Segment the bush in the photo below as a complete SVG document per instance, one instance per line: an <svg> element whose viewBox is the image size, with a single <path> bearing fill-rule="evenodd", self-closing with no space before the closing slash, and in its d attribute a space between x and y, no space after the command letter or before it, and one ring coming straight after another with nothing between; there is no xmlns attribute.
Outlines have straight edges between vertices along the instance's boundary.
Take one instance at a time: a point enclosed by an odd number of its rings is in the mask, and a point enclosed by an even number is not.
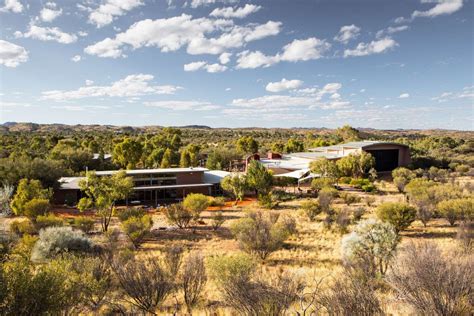
<svg viewBox="0 0 474 316"><path fill-rule="evenodd" d="M209 197L209 206L216 207L225 206L226 201L225 197Z"/></svg>
<svg viewBox="0 0 474 316"><path fill-rule="evenodd" d="M327 212L330 208L331 204L333 201L338 195L338 193L336 189L327 187L322 189L321 189L318 195L319 204L323 212Z"/></svg>
<svg viewBox="0 0 474 316"><path fill-rule="evenodd" d="M50 205L49 200L45 199L36 199L36 198L27 202L24 206L24 215L34 220L37 216L44 215L49 211Z"/></svg>
<svg viewBox="0 0 474 316"><path fill-rule="evenodd" d="M170 205L164 209L164 213L169 222L179 227L180 229L187 228L193 217L192 213L186 208L184 207L182 203L178 203Z"/></svg>
<svg viewBox="0 0 474 316"><path fill-rule="evenodd" d="M143 208L139 207L131 207L133 208L119 209L115 209L115 214L119 219L122 223L123 222L132 217L140 217L140 218L147 214L146 213L146 212Z"/></svg>
<svg viewBox="0 0 474 316"><path fill-rule="evenodd" d="M65 224L64 220L60 217L56 216L53 214L49 214L47 215L40 215L36 218L35 225L36 226L38 230L43 229L49 227L55 227L64 226Z"/></svg>
<svg viewBox="0 0 474 316"><path fill-rule="evenodd" d="M314 221L317 215L319 215L322 211L318 201L312 200L306 200L301 204L301 208L303 213L310 221Z"/></svg>
<svg viewBox="0 0 474 316"><path fill-rule="evenodd" d="M177 275L179 270L182 263L183 252L183 248L179 246L173 246L165 248L164 255L164 262L163 260L165 270L172 276L176 276Z"/></svg>
<svg viewBox="0 0 474 316"><path fill-rule="evenodd" d="M22 236L26 234L30 235L38 233L35 227L30 220L25 220L21 221L15 220L11 222L9 227L10 231L18 236Z"/></svg>
<svg viewBox="0 0 474 316"><path fill-rule="evenodd" d="M416 177L416 174L412 171L408 169L403 167L395 168L392 172L393 182L397 188L400 193L404 192L405 187L410 181Z"/></svg>
<svg viewBox="0 0 474 316"><path fill-rule="evenodd" d="M354 210L353 215L353 222L357 222L361 220L366 211L364 207L358 207Z"/></svg>
<svg viewBox="0 0 474 316"><path fill-rule="evenodd" d="M473 241L474 237L474 222L470 221L468 222L461 222L461 223L458 228L456 236L457 239L460 243L463 250L467 253L468 253L473 249L474 243Z"/></svg>
<svg viewBox="0 0 474 316"><path fill-rule="evenodd" d="M348 232L347 231L347 228L351 222L349 214L350 213L348 209L345 208L341 210L337 212L337 213L335 221L339 230L339 232L344 233Z"/></svg>
<svg viewBox="0 0 474 316"><path fill-rule="evenodd" d="M209 198L206 196L202 194L196 194L192 193L192 194L187 195L183 202L183 204L184 208L185 208L191 212L194 220L198 220L200 218L200 214L201 212L206 210L206 209L209 205Z"/></svg>
<svg viewBox="0 0 474 316"><path fill-rule="evenodd" d="M359 196L345 192L342 192L340 195L340 196L346 204L346 205L350 205L355 203L359 203L361 200L361 198Z"/></svg>
<svg viewBox="0 0 474 316"><path fill-rule="evenodd" d="M389 264L395 253L399 241L399 237L391 224L372 219L359 222L353 232L343 237L342 242L342 250L343 260L346 266L354 267L370 277L374 277L378 275L383 276L387 271Z"/></svg>
<svg viewBox="0 0 474 316"><path fill-rule="evenodd" d="M382 204L378 206L376 213L378 218L383 221L390 223L395 229L398 232L402 231L409 227L416 218L416 209L413 207L405 203L388 202Z"/></svg>
<svg viewBox="0 0 474 316"><path fill-rule="evenodd" d="M424 243L419 245L411 244L406 248L405 252L401 254L388 277L389 283L396 291L403 301L409 304L421 315L465 315L472 314L472 306L474 270L474 262L472 255L462 257L458 255L452 256L445 256L434 243Z"/></svg>
<svg viewBox="0 0 474 316"><path fill-rule="evenodd" d="M125 233L130 239L135 246L139 246L145 236L146 237L148 235L153 224L151 217L147 215L140 217L131 217L126 220L122 223L122 227Z"/></svg>
<svg viewBox="0 0 474 316"><path fill-rule="evenodd" d="M367 198L366 196L365 202L368 207L372 206L375 202L375 198L370 196L368 196Z"/></svg>
<svg viewBox="0 0 474 316"><path fill-rule="evenodd" d="M471 220L473 219L474 211L474 198L465 198L461 199L457 199L442 201L437 205L437 210L443 217L447 219L451 226L453 226L457 220L462 220L466 219Z"/></svg>
<svg viewBox="0 0 474 316"><path fill-rule="evenodd" d="M247 252L259 256L263 261L272 252L280 248L288 237L295 232L295 224L294 219L279 219L279 215L274 213L264 214L261 212L250 212L246 217L237 221L232 225L231 230L234 236L239 242L242 249Z"/></svg>
<svg viewBox="0 0 474 316"><path fill-rule="evenodd" d="M78 229L82 231L87 234L91 232L94 228L95 223L95 219L92 217L80 216L74 218L73 226Z"/></svg>
<svg viewBox="0 0 474 316"><path fill-rule="evenodd" d="M319 191L323 189L324 188L334 188L335 183L337 182L334 180L336 179L323 177L324 178L314 178L311 183L311 188L314 190Z"/></svg>
<svg viewBox="0 0 474 316"><path fill-rule="evenodd" d="M468 172L469 172L470 168L468 165L459 165L455 167L455 171L461 174L462 175L463 175Z"/></svg>
<svg viewBox="0 0 474 316"><path fill-rule="evenodd" d="M276 201L283 202L291 201L297 199L298 197L296 194L284 191L285 190L274 190L273 189L272 194Z"/></svg>
<svg viewBox="0 0 474 316"><path fill-rule="evenodd" d="M211 225L214 231L220 228L225 221L222 211L217 211L219 212L213 212L213 214L211 216Z"/></svg>
<svg viewBox="0 0 474 316"><path fill-rule="evenodd" d="M91 252L94 248L94 243L80 231L74 230L70 227L49 227L40 231L39 238L34 247L32 253L32 260L37 261L41 261L45 259L51 258L59 254L66 252Z"/></svg>
<svg viewBox="0 0 474 316"><path fill-rule="evenodd" d="M198 302L200 298L202 292L207 281L207 277L204 262L202 255L198 254L190 254L186 259L183 265L182 274L180 285L184 295L184 300L189 314L192 314L192 309Z"/></svg>

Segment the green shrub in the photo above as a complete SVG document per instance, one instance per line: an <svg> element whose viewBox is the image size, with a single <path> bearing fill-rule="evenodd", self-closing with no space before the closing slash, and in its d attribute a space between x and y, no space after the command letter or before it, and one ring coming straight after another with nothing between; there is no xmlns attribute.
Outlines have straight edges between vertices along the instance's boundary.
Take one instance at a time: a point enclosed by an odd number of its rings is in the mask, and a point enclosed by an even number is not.
<svg viewBox="0 0 474 316"><path fill-rule="evenodd" d="M340 196L346 204L346 205L350 205L355 203L359 203L361 200L361 198L359 196L345 192L343 192L339 194Z"/></svg>
<svg viewBox="0 0 474 316"><path fill-rule="evenodd" d="M199 219L200 215L200 213L206 210L209 205L209 198L206 196L202 194L197 193L193 193L188 195L187 195L183 202L183 206L191 212L193 216L194 221L195 220Z"/></svg>
<svg viewBox="0 0 474 316"><path fill-rule="evenodd" d="M146 213L144 209L140 207L131 207L133 208L121 209L117 209L115 210L115 214L119 219L121 222L125 221L131 217L141 217L145 215Z"/></svg>
<svg viewBox="0 0 474 316"><path fill-rule="evenodd" d="M223 285L229 282L236 280L248 280L251 276L256 267L255 262L253 258L248 255L244 253L236 253L238 254L223 256L216 256L208 258L208 264L211 278L219 285Z"/></svg>
<svg viewBox="0 0 474 316"><path fill-rule="evenodd" d="M379 205L376 212L379 219L386 222L392 224L397 232L404 230L409 227L412 222L416 219L416 209L413 207L405 203L387 202Z"/></svg>
<svg viewBox="0 0 474 316"><path fill-rule="evenodd" d="M43 229L49 227L55 227L64 226L65 224L64 220L60 217L56 216L53 214L49 214L47 215L40 215L36 218L35 225L36 226L38 230Z"/></svg>
<svg viewBox="0 0 474 316"><path fill-rule="evenodd" d="M334 188L334 187L336 180L332 178L329 178L323 177L321 178L314 178L311 183L311 188L317 191L319 191L323 189L324 188Z"/></svg>
<svg viewBox="0 0 474 316"><path fill-rule="evenodd" d="M209 206L216 207L225 206L226 201L225 197L221 197L222 196L218 197L209 197Z"/></svg>
<svg viewBox="0 0 474 316"><path fill-rule="evenodd" d="M455 171L461 174L462 175L468 172L469 172L470 168L468 165L459 165L455 167Z"/></svg>
<svg viewBox="0 0 474 316"><path fill-rule="evenodd" d="M454 199L450 200L442 201L437 205L437 210L443 217L447 219L451 226L453 226L457 220L465 220L463 219L471 220L473 219L474 211L474 198L461 198L459 199Z"/></svg>
<svg viewBox="0 0 474 316"><path fill-rule="evenodd" d="M326 188L321 189L318 194L318 198L319 204L323 212L327 212L330 208L331 204L336 197L338 196L338 192L336 189L328 187L324 187Z"/></svg>
<svg viewBox="0 0 474 316"><path fill-rule="evenodd" d="M182 203L175 203L177 204L172 204L165 208L164 208L163 212L167 219L170 223L175 225L182 229L183 228L187 228L193 217L192 213L188 209L184 207Z"/></svg>
<svg viewBox="0 0 474 316"><path fill-rule="evenodd" d="M296 194L292 193L282 190L273 190L272 193L273 196L277 201L282 202L291 201L297 199L298 197Z"/></svg>
<svg viewBox="0 0 474 316"><path fill-rule="evenodd" d="M341 177L339 180L340 183L346 184L350 184L352 180L352 178L350 177Z"/></svg>
<svg viewBox="0 0 474 316"><path fill-rule="evenodd" d="M22 235L26 234L30 235L38 233L35 227L30 220L25 220L21 221L15 220L11 222L9 227L10 231L11 232L19 236L24 236Z"/></svg>
<svg viewBox="0 0 474 316"><path fill-rule="evenodd" d="M135 246L138 246L142 242L143 238L148 235L153 224L151 217L147 215L140 217L131 217L126 220L122 223L122 227L125 233L130 239Z"/></svg>
<svg viewBox="0 0 474 316"><path fill-rule="evenodd" d="M80 216L74 218L73 226L78 229L84 232L85 233L90 233L94 228L95 223L95 219L92 217Z"/></svg>
<svg viewBox="0 0 474 316"><path fill-rule="evenodd" d="M35 219L37 216L44 215L49 211L50 205L49 200L45 199L39 199L35 198L27 202L24 206L24 215L30 218Z"/></svg>
<svg viewBox="0 0 474 316"><path fill-rule="evenodd" d="M222 211L217 211L219 212L214 212L211 216L211 225L214 231L215 230L216 230L222 226L222 225L225 221Z"/></svg>
<svg viewBox="0 0 474 316"><path fill-rule="evenodd" d="M314 200L307 200L303 202L302 201L301 208L303 213L310 221L314 221L317 215L319 215L322 211L318 201Z"/></svg>
<svg viewBox="0 0 474 316"><path fill-rule="evenodd" d="M40 261L51 258L59 254L67 252L91 252L94 248L94 243L79 230L74 230L70 227L49 227L40 231L39 238L32 251L32 260L36 261Z"/></svg>
<svg viewBox="0 0 474 316"><path fill-rule="evenodd" d="M369 196L365 198L365 202L368 207L372 206L375 202L376 201L374 197L370 196Z"/></svg>

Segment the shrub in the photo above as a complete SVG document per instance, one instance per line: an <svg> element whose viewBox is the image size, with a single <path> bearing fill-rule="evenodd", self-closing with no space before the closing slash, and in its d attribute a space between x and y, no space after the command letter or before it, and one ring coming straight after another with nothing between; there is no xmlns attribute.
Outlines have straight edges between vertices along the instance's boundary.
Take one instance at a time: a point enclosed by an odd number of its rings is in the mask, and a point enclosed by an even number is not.
<svg viewBox="0 0 474 316"><path fill-rule="evenodd" d="M224 198L226 197L209 197L209 206L216 207L221 206L225 206L226 199Z"/></svg>
<svg viewBox="0 0 474 316"><path fill-rule="evenodd" d="M455 171L461 174L462 175L463 175L468 172L469 172L470 168L468 165L459 165L455 167Z"/></svg>
<svg viewBox="0 0 474 316"><path fill-rule="evenodd" d="M10 231L11 232L19 236L24 236L22 235L26 234L30 235L38 233L35 227L30 220L25 220L21 221L15 220L11 222L9 227Z"/></svg>
<svg viewBox="0 0 474 316"><path fill-rule="evenodd" d="M37 216L44 215L49 211L50 205L49 200L45 199L36 199L36 198L27 202L24 206L24 215L34 220Z"/></svg>
<svg viewBox="0 0 474 316"><path fill-rule="evenodd" d="M272 209L278 206L279 202L276 199L271 192L267 193L264 193L266 194L260 193L258 195L258 201L259 205L263 207L268 209Z"/></svg>
<svg viewBox="0 0 474 316"><path fill-rule="evenodd" d="M272 252L279 249L287 238L295 231L295 224L294 219L279 219L278 214L264 214L261 212L250 212L246 217L237 221L232 225L231 230L234 236L239 242L241 248L245 251L258 256L263 260Z"/></svg>
<svg viewBox="0 0 474 316"><path fill-rule="evenodd" d="M457 220L461 220L465 219L472 220L474 213L474 198L463 198L461 199L457 199L442 201L437 205L437 210L443 217L447 219L451 226L453 226Z"/></svg>
<svg viewBox="0 0 474 316"><path fill-rule="evenodd" d="M364 207L358 207L354 210L353 215L353 222L357 222L361 220L366 211Z"/></svg>
<svg viewBox="0 0 474 316"><path fill-rule="evenodd" d="M182 264L183 248L179 246L172 246L167 248L166 248L164 252L164 262L163 260L165 270L172 276L176 276L177 275L181 265Z"/></svg>
<svg viewBox="0 0 474 316"><path fill-rule="evenodd" d="M399 241L399 237L391 224L372 219L359 222L353 232L343 237L342 242L342 254L345 265L353 267L361 271L366 275L372 277L385 274L388 268L389 264L395 253Z"/></svg>
<svg viewBox="0 0 474 316"><path fill-rule="evenodd" d="M359 196L345 192L344 192L340 194L340 196L346 204L346 205L350 205L355 203L359 203L361 200L361 198Z"/></svg>
<svg viewBox="0 0 474 316"><path fill-rule="evenodd" d="M408 169L403 167L395 168L392 172L393 182L397 188L400 193L404 192L405 187L410 181L416 177L416 174L412 171Z"/></svg>
<svg viewBox="0 0 474 316"><path fill-rule="evenodd" d="M467 253L468 253L473 249L474 243L473 241L474 237L474 222L470 221L466 222L466 220L459 225L456 236L457 239L460 243L463 250Z"/></svg>
<svg viewBox="0 0 474 316"><path fill-rule="evenodd" d="M214 231L218 229L222 226L225 221L222 211L216 211L218 212L214 212L211 216L211 225Z"/></svg>
<svg viewBox="0 0 474 316"><path fill-rule="evenodd" d="M298 197L296 194L284 191L285 190L274 190L273 189L272 194L276 201L282 202L291 201L297 199Z"/></svg>
<svg viewBox="0 0 474 316"><path fill-rule="evenodd" d="M402 231L409 227L416 218L416 209L413 207L405 203L388 202L382 204L378 206L377 211L377 217L381 220L390 223L395 229L398 232Z"/></svg>
<svg viewBox="0 0 474 316"><path fill-rule="evenodd" d="M170 205L164 209L164 213L166 217L170 223L175 225L182 229L188 227L193 217L192 213L186 208L184 207L182 203L178 203Z"/></svg>
<svg viewBox="0 0 474 316"><path fill-rule="evenodd" d="M306 200L301 204L301 208L303 212L303 213L310 221L314 221L317 215L319 215L322 211L318 201L312 200Z"/></svg>
<svg viewBox="0 0 474 316"><path fill-rule="evenodd" d="M81 231L74 230L70 227L49 227L40 231L39 238L34 247L32 253L32 260L37 261L41 261L45 259L51 258L59 254L66 252L89 252L93 250L94 246L91 240L85 236Z"/></svg>
<svg viewBox="0 0 474 316"><path fill-rule="evenodd" d="M375 202L375 198L370 196L369 196L365 198L365 202L368 207L372 206Z"/></svg>
<svg viewBox="0 0 474 316"><path fill-rule="evenodd" d="M125 264L119 263L114 265L114 269L121 288L129 299L129 302L144 312L154 314L156 310L173 290L174 286L169 274L161 267L160 262L157 258L139 259L138 260L132 259Z"/></svg>
<svg viewBox="0 0 474 316"><path fill-rule="evenodd" d="M189 314L192 314L192 309L198 302L205 285L207 281L207 277L204 262L202 255L198 254L190 254L186 259L183 265L182 274L180 285L184 295L184 300Z"/></svg>
<svg viewBox="0 0 474 316"><path fill-rule="evenodd" d="M335 183L337 182L334 180L336 179L323 177L324 178L314 178L311 183L311 188L314 190L319 191L323 189L324 188L334 188Z"/></svg>
<svg viewBox="0 0 474 316"><path fill-rule="evenodd" d="M133 216L122 222L122 227L125 233L136 247L139 246L143 239L148 235L153 224L151 217L147 215L141 217L137 217Z"/></svg>
<svg viewBox="0 0 474 316"><path fill-rule="evenodd" d="M13 211L16 215L26 215L26 204L34 199L39 200L49 200L52 192L43 188L39 180L35 180L21 179L18 184L15 194L10 204ZM34 203L29 206L34 207L40 206ZM43 215L46 211L45 211L38 215ZM39 211L43 211L40 208Z"/></svg>
<svg viewBox="0 0 474 316"><path fill-rule="evenodd" d="M388 277L389 283L396 291L403 301L409 304L421 315L467 315L472 313L472 297L474 290L472 281L474 277L474 262L472 255L463 257L455 256L444 256L437 246L431 243L424 243L418 245L410 244L403 253L399 256Z"/></svg>
<svg viewBox="0 0 474 316"><path fill-rule="evenodd" d="M327 212L330 208L331 204L335 198L338 194L337 190L333 189L335 188L330 188L326 187L326 188L321 189L318 195L319 204L323 212Z"/></svg>
<svg viewBox="0 0 474 316"><path fill-rule="evenodd" d="M114 212L121 222L123 222L132 217L138 217L140 218L147 214L146 213L146 212L143 208L139 207L131 207L133 208L119 209L115 209Z"/></svg>
<svg viewBox="0 0 474 316"><path fill-rule="evenodd" d="M95 219L92 217L81 216L73 218L75 219L73 223L74 227L82 231L87 234L88 233L90 233L94 228L95 223Z"/></svg>
<svg viewBox="0 0 474 316"><path fill-rule="evenodd" d="M192 194L187 195L183 202L183 204L184 208L185 208L191 212L194 220L198 220L200 216L200 213L205 210L209 205L209 201L208 197L202 194L196 194L192 193Z"/></svg>
<svg viewBox="0 0 474 316"><path fill-rule="evenodd" d="M60 217L56 216L53 214L50 214L46 215L40 215L36 218L35 225L36 226L38 230L49 227L55 227L64 226L65 224L64 220Z"/></svg>
<svg viewBox="0 0 474 316"><path fill-rule="evenodd" d="M347 228L351 222L349 214L350 213L348 209L345 208L337 212L336 218L335 221L338 227L338 228L341 233L345 233L347 232Z"/></svg>

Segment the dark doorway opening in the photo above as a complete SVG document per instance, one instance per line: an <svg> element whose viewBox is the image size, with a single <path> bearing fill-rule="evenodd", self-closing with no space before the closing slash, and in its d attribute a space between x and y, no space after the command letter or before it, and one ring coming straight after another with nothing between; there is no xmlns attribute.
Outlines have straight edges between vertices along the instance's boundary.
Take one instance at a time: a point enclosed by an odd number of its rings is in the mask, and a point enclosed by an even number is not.
<svg viewBox="0 0 474 316"><path fill-rule="evenodd" d="M386 150L367 150L367 152L371 154L375 159L375 169L379 172L387 171L391 171L399 166L399 149L388 149Z"/></svg>

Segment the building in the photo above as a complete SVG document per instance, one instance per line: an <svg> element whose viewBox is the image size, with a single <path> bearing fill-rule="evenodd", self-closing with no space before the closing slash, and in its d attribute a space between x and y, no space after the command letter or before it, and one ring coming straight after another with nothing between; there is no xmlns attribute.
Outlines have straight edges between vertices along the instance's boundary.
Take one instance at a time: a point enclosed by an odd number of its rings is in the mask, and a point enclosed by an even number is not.
<svg viewBox="0 0 474 316"><path fill-rule="evenodd" d="M400 166L407 166L411 161L409 147L406 145L396 143L375 141L362 141L358 142L351 142L337 145L313 148L306 152L278 155L276 156L273 154L264 159L259 160L276 174L283 174L299 170L308 170L312 161L323 158L331 160L337 160L348 155L359 153L363 151L371 154L375 159L375 169L379 172L383 172L390 171Z"/></svg>
<svg viewBox="0 0 474 316"><path fill-rule="evenodd" d="M122 202L126 204L142 204L157 205L161 203L172 202L182 200L188 193L200 193L213 196L222 195L220 184L223 178L230 173L218 170L209 170L205 168L164 168L162 169L148 169L126 170L126 174L133 178L134 186L133 193L127 200ZM54 200L56 204L76 205L83 194L78 183L86 177L64 177L59 179L60 185L59 189L54 192ZM95 175L102 176L109 176L119 171L97 171Z"/></svg>

